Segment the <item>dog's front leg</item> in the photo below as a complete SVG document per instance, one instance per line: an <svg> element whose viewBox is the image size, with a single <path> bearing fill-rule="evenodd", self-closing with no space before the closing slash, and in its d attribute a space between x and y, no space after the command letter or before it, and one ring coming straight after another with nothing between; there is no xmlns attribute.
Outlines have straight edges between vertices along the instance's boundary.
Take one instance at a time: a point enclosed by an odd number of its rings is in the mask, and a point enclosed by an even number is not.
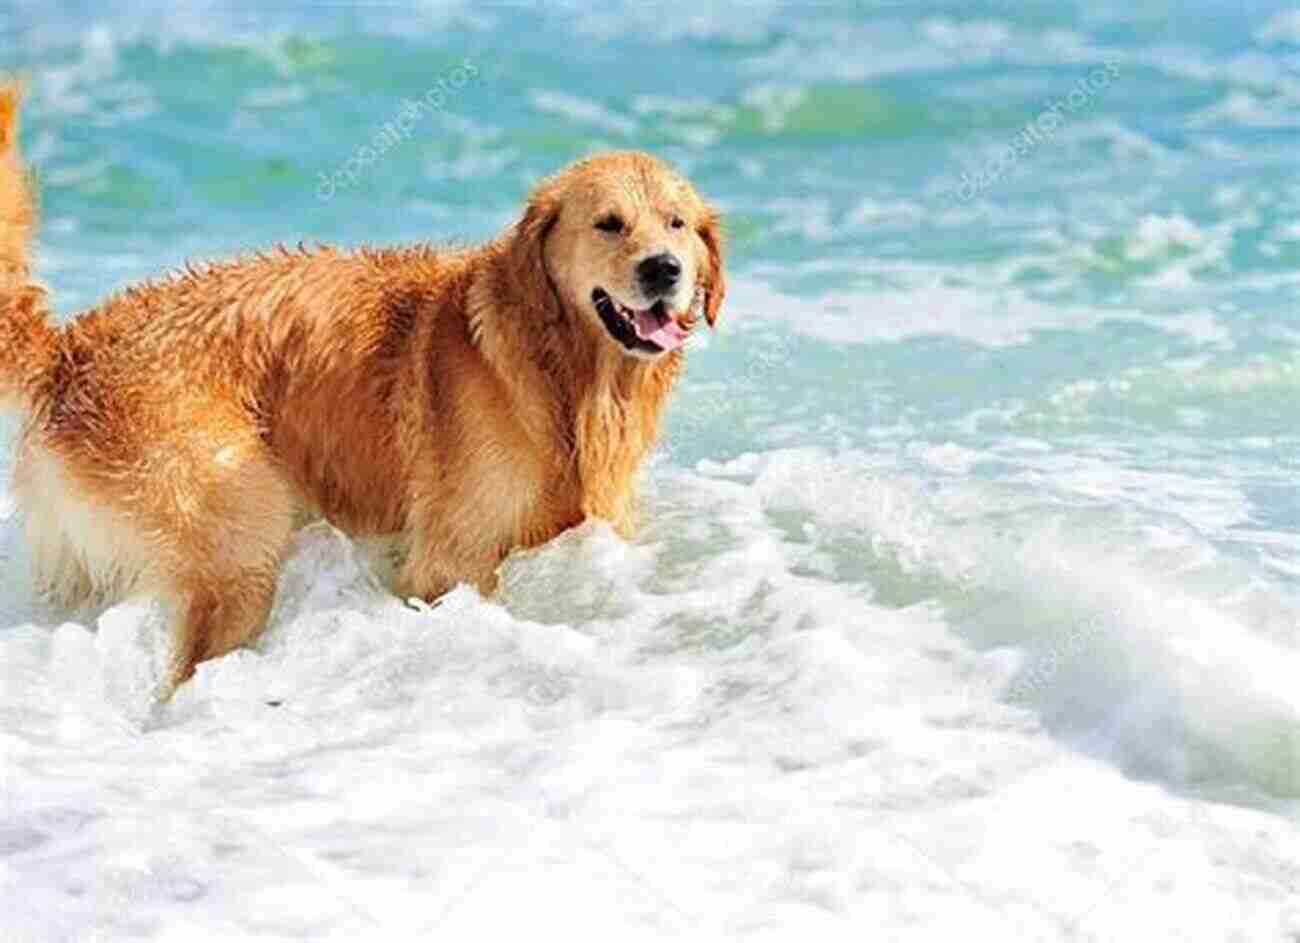
<svg viewBox="0 0 1300 943"><path fill-rule="evenodd" d="M449 591L458 583L470 584L486 597L494 592L498 583L496 570L504 555L502 548L482 539L481 522L465 520L466 527L458 530L444 517L428 515L422 520L412 520L409 554L396 580L396 590L403 599L415 597L431 602Z"/></svg>
<svg viewBox="0 0 1300 943"><path fill-rule="evenodd" d="M419 598L431 603L444 595L460 582L475 586L482 595L489 596L495 591L499 580L493 570L474 576L467 570L458 573L443 561L422 560L413 555L408 560L397 580L395 591L403 599Z"/></svg>

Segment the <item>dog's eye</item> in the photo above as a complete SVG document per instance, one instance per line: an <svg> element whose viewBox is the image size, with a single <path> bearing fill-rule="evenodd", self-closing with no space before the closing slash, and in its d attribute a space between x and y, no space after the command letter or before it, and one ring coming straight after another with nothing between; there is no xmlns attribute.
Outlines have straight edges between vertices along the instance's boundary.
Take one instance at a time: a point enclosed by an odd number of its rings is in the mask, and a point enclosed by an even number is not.
<svg viewBox="0 0 1300 943"><path fill-rule="evenodd" d="M598 220L595 224L595 228L602 231L612 233L618 233L622 231L624 227L623 220L618 216L614 214L610 214Z"/></svg>
<svg viewBox="0 0 1300 943"><path fill-rule="evenodd" d="M670 223L671 228L676 229L682 229L685 225L684 220L679 216L674 216Z"/></svg>

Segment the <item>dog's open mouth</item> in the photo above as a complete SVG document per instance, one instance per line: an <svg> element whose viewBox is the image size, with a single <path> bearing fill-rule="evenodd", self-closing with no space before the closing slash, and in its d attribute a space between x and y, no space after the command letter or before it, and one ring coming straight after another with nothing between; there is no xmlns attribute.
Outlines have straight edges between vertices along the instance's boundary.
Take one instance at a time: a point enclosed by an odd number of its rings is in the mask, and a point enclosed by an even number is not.
<svg viewBox="0 0 1300 943"><path fill-rule="evenodd" d="M596 288L592 294L592 300L597 312L610 335L627 349L655 354L680 348L689 336L689 329L682 326L670 315L663 300L656 302L651 308L638 311L621 304L613 299L604 289Z"/></svg>

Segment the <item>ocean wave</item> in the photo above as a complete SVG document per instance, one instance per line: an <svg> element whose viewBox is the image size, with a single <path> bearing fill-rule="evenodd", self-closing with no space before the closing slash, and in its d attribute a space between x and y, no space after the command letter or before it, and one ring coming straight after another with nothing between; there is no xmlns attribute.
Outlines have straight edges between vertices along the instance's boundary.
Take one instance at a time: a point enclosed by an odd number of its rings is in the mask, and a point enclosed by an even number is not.
<svg viewBox="0 0 1300 943"><path fill-rule="evenodd" d="M1004 267L1002 271L936 264L878 262L853 266L853 287L838 285L839 265L828 271L815 266L811 273L796 266L754 267L748 277L738 280L733 301L736 319L779 324L794 333L834 343L887 343L922 337L951 337L991 347L1026 345L1043 333L1065 331L1087 333L1107 324L1137 323L1206 346L1230 345L1231 334L1222 319L1203 309L1154 314L1132 306L1068 303L1041 296L1013 282L1023 263ZM823 286L815 295L799 290L812 273L820 276ZM800 226L814 226L818 217L799 210ZM817 236L802 228L804 236Z"/></svg>
<svg viewBox="0 0 1300 943"><path fill-rule="evenodd" d="M1300 665L1300 638L1293 628L1282 639L1260 630L1215 592L1221 567L1238 569L1237 587L1252 577L1240 565L1227 562L1202 538L1183 528L1157 529L1149 510L1128 523L1123 512L1071 512L1035 507L1002 511L997 494L980 485L954 486L929 499L916 487L853 470L853 460L806 452L776 454L759 471L754 486L773 507L805 515L816 527L807 533L820 546L844 548L857 533L859 552L882 547L911 573L941 577L948 589L940 593L960 634L982 647L1016 646L1027 658L1002 695L1036 705L1046 723L1136 772L1187 785L1247 786L1269 796L1300 796L1300 707L1288 679ZM1293 610L1295 599L1279 595L1282 610Z"/></svg>
<svg viewBox="0 0 1300 943"><path fill-rule="evenodd" d="M166 627L148 599L117 604L93 621L0 628L6 776L15 796L0 836L21 857L19 918L42 906L44 926L120 928L127 915L165 929L179 914L289 933L500 924L499 895L542 889L557 900L594 881L633 903L574 910L579 926L709 927L728 935L758 935L752 916L787 930L872 912L877 925L916 929L915 916L893 898L861 898L862 875L929 888L926 932L944 932L952 905L969 925L995 931L1013 914L1018 926L1113 926L1128 905L1098 898L1098 873L1145 901L1159 887L1214 896L1198 869L1157 867L1148 859L1176 835L1216 847L1215 873L1259 876L1258 912L1234 914L1234 926L1273 926L1289 861L1254 853L1295 841L1284 821L1252 811L1299 792L1296 637L1271 637L1219 595L1224 563L1184 528L1144 529L1141 520L1047 508L978 487L933 488L871 456L803 449L766 453L696 471L662 468L649 492L649 527L630 545L591 525L509 563L504 598L492 603L461 587L435 607L407 607L378 588L358 547L323 525L296 538L268 631L255 646L206 663L165 709L149 701ZM308 910L266 910L255 885L268 866L279 889L325 881L336 891ZM1004 858L1008 842L1018 855L1048 854L1031 879L1060 883L1050 903L1036 906L1023 860ZM1063 783L1092 798L1068 826L1058 812ZM487 895L468 893L457 874L468 867ZM1195 796L1230 798L1241 810L1194 801Z"/></svg>

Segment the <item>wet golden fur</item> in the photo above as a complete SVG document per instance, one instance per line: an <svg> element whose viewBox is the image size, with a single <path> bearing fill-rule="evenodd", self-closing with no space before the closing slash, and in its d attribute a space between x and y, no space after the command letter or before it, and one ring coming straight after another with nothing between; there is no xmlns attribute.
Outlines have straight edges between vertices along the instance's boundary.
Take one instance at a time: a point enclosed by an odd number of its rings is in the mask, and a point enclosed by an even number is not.
<svg viewBox="0 0 1300 943"><path fill-rule="evenodd" d="M25 414L13 481L44 590L65 604L141 590L157 593L174 608L176 655L163 696L191 674L196 663L238 647L263 625L290 532L305 513L322 515L354 536L395 536L407 549L396 579L398 593L432 599L462 580L491 593L497 566L510 549L537 545L589 517L604 518L625 532L632 524L634 474L655 440L662 408L683 363L681 350L645 360L629 354L604 330L588 299L593 284L629 293L635 260L665 248L682 257L691 302L672 306L680 323L715 319L725 291L717 215L684 180L650 155L629 152L601 155L573 165L537 186L520 221L494 240L472 249L280 250L196 269L121 292L61 328L51 325L44 290L31 279L27 251L34 220L33 198L16 146L18 91L0 86L0 396ZM594 228L592 222L613 211L628 222L617 237Z"/></svg>

